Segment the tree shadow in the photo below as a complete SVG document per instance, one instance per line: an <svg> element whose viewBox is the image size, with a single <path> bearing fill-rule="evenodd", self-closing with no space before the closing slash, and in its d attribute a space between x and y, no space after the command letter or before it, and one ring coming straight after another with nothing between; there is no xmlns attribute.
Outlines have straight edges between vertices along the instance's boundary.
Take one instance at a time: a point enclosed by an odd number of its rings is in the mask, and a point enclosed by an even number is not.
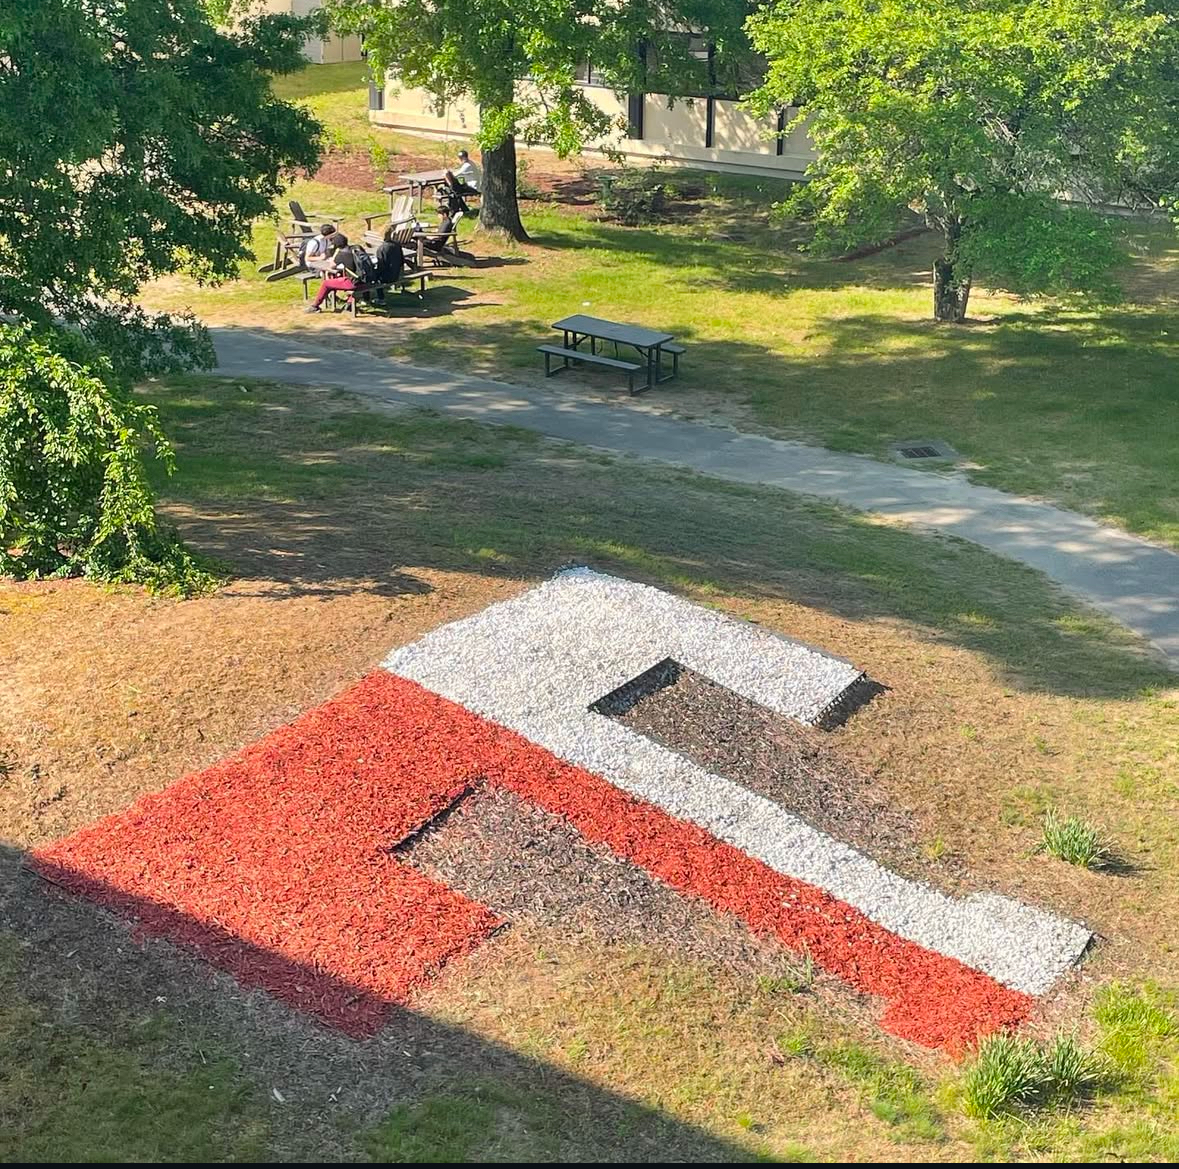
<svg viewBox="0 0 1179 1169"><path fill-rule="evenodd" d="M1137 696L1145 687L1173 685L1173 676L1148 658L1133 635L1066 598L1041 574L964 542L881 524L872 517L794 494L715 480L671 469L647 468L542 440L527 430L528 412L507 396L488 413L468 412L496 428L419 412L358 411L356 398L316 386L319 370L313 363L273 373L306 386L259 386L253 395L213 383L199 400L162 386L153 393L178 448L179 472L164 488L185 537L271 586L275 599L296 592L328 596L352 588L389 595L416 589L415 571L425 568L536 579L569 562L583 562L666 586L710 589L758 601L791 601L853 620L901 620L928 636L981 653L1015 686L1086 696ZM600 409L587 419L587 441L642 453L641 414L621 409L603 421ZM583 405L577 389L552 398L552 408L576 420ZM356 387L381 403L379 384ZM747 356L734 344L730 361Z"/></svg>
<svg viewBox="0 0 1179 1169"><path fill-rule="evenodd" d="M919 236L901 241L895 247L853 260L835 261L806 255L798 250L808 235L795 225L770 225L743 217L739 209L722 216L698 214L688 223L697 233L624 226L603 220L587 220L574 231L548 225L534 232L534 243L556 251L573 251L590 247L627 254L632 258L667 269L693 269L693 286L727 292L774 294L792 290L827 291L852 286L885 291L930 287L932 263L938 245L931 236Z"/></svg>
<svg viewBox="0 0 1179 1169"><path fill-rule="evenodd" d="M318 1024L261 991L243 988L229 976L165 941L138 939L128 923L48 884L26 867L20 850L0 844L0 923L15 944L3 948L10 1006L33 1002L49 1026L106 1049L132 1050L144 1075L191 1074L192 1068L229 1058L240 1070L248 1108L270 1124L273 1159L320 1161L326 1148L348 1161L363 1153L366 1130L396 1107L425 1103L439 1095L476 1101L483 1092L505 1093L520 1105L508 1122L514 1143L546 1160L749 1161L749 1151L551 1065L410 1008L388 1004L388 1022L376 1035L360 1041ZM323 970L311 971L270 951L255 956L279 978L325 978ZM58 1098L64 1110L76 1109L87 1084L65 1073ZM498 1120L483 1136L489 1151L501 1136ZM118 1102L121 1084L106 1083L103 1101ZM22 1052L11 1051L9 1069L21 1075ZM271 1088L281 1086L281 1108L271 1104ZM412 1135L427 1146L432 1134L428 1128ZM340 984L345 992L362 997L363 989ZM133 1082L126 1087L129 1104L136 1091Z"/></svg>

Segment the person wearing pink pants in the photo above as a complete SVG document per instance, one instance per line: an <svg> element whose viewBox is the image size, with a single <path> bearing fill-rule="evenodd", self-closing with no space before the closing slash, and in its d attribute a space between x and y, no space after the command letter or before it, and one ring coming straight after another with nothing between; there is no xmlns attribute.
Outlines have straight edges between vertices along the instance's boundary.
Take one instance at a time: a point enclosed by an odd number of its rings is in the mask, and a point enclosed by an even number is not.
<svg viewBox="0 0 1179 1169"><path fill-rule="evenodd" d="M343 274L344 270L355 269L355 260L352 250L348 245L347 237L338 232L331 237L330 243L333 249L331 259L322 265L325 275L314 300L305 311L309 313L320 313L322 303L332 291L345 291L352 292L356 286L355 280L350 276ZM340 273L335 275L330 272Z"/></svg>
<svg viewBox="0 0 1179 1169"><path fill-rule="evenodd" d="M348 276L326 277L321 283L315 298L305 311L310 312L320 312L322 303L332 291L353 291L356 286L355 280Z"/></svg>

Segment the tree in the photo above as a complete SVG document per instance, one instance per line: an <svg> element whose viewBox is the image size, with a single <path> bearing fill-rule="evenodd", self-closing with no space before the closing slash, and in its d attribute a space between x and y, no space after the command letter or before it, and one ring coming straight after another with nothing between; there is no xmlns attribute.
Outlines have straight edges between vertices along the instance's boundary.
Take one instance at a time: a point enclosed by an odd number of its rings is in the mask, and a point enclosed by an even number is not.
<svg viewBox="0 0 1179 1169"><path fill-rule="evenodd" d="M1097 212L1103 203L1158 181L1157 163L1175 139L1176 104L1169 80L1177 44L1175 23L1156 2L1153 9L1136 0L865 0L776 0L748 21L753 44L770 59L766 82L750 99L756 111L799 104L818 156L807 185L789 205L815 216L818 245L833 248L887 239L905 208L918 211L945 242L934 268L934 317L944 321L963 321L974 278L1022 294L1112 293L1110 270L1119 257L1111 222Z"/></svg>
<svg viewBox="0 0 1179 1169"><path fill-rule="evenodd" d="M577 69L589 59L606 84L617 90L700 95L725 87L747 58L748 42L741 28L749 10L747 0L516 0L324 0L327 18L339 32L362 35L377 82L388 73L400 83L427 91L442 105L466 97L479 106L484 182L479 228L526 240L516 199L516 139L550 145L562 158L622 127L613 125L574 82ZM693 54L684 30L690 30L717 47L710 60Z"/></svg>
<svg viewBox="0 0 1179 1169"><path fill-rule="evenodd" d="M270 75L302 67L303 23L287 16L246 21L231 39L215 30L198 0L40 0L4 5L0 20L0 320L0 470L0 572L22 576L82 573L104 579L136 579L188 588L203 581L198 568L156 520L143 456L148 446L167 468L172 457L153 410L131 398L130 385L145 376L214 363L209 336L195 321L150 315L132 303L142 283L181 270L207 281L232 276L247 252L252 220L270 212L286 171L318 162L318 125L303 112L272 97Z"/></svg>

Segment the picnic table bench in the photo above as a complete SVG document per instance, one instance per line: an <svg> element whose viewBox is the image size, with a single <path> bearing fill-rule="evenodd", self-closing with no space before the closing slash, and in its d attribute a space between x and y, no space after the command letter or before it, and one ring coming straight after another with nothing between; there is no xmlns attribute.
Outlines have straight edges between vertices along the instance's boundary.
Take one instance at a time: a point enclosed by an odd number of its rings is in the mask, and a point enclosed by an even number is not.
<svg viewBox="0 0 1179 1169"><path fill-rule="evenodd" d="M645 371L646 389L677 376L679 359L685 348L675 342L674 335L581 314L576 314L554 323L552 327L563 332L562 345L541 345L536 348L545 356L546 377L552 376L577 361L621 370L627 373L629 392L635 394L635 374ZM619 346L626 346L636 350L641 360L633 362L619 357ZM598 341L614 345L614 358L598 353ZM672 356L672 372L663 375L663 354ZM553 369L553 358L560 358L562 363L557 369ZM589 351L580 347L589 340Z"/></svg>

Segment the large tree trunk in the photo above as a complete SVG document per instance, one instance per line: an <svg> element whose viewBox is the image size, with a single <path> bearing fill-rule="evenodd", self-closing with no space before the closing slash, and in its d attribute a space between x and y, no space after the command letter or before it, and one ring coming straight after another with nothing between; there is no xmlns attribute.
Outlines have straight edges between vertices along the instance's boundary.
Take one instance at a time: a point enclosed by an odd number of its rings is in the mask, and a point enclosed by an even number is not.
<svg viewBox="0 0 1179 1169"><path fill-rule="evenodd" d="M508 135L498 147L482 151L483 182L479 215L479 230L503 235L515 240L526 242L529 238L521 222L517 194L517 168L515 136Z"/></svg>
<svg viewBox="0 0 1179 1169"><path fill-rule="evenodd" d="M934 319L940 322L962 323L965 319L971 288L971 273L958 262L958 248L963 232L962 220L955 214L951 214L931 222L943 232L945 243L943 255L934 261Z"/></svg>
<svg viewBox="0 0 1179 1169"><path fill-rule="evenodd" d="M971 287L971 279L969 274L964 274L956 269L953 259L946 257L941 257L934 261L934 320L945 322L961 323L965 320Z"/></svg>

